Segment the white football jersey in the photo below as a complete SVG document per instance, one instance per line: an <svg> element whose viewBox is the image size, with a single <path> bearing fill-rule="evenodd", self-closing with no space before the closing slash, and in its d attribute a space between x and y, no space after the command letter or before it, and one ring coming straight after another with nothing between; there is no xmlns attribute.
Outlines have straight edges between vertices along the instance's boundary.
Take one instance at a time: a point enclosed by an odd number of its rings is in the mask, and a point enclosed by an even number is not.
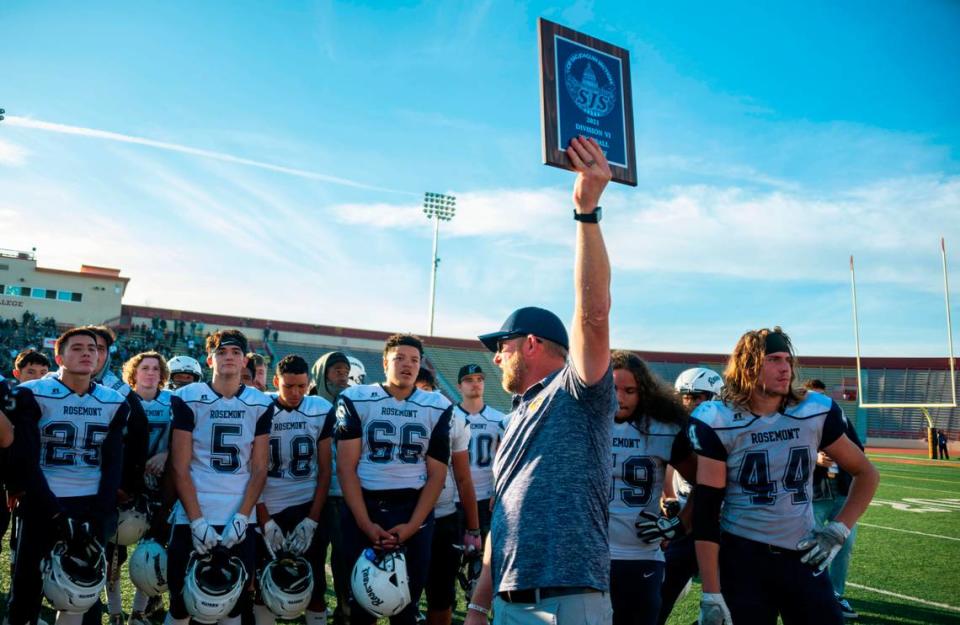
<svg viewBox="0 0 960 625"><path fill-rule="evenodd" d="M640 424L614 422L611 429L613 466L609 510L609 537L611 560L664 560L663 552L658 544L647 544L638 538L635 524L639 519L639 513L643 511L656 515L660 514L659 502L662 491L666 465L680 462L691 454L692 450L681 425L646 419Z"/></svg>
<svg viewBox="0 0 960 625"><path fill-rule="evenodd" d="M795 551L798 541L813 528L812 489L813 469L818 449L828 446L844 434L845 426L842 410L830 397L816 393L807 393L805 399L782 412L763 417L718 401L704 402L693 413L689 430L691 443L699 455L727 463L727 480L721 517L721 529L743 538Z"/></svg>
<svg viewBox="0 0 960 625"><path fill-rule="evenodd" d="M101 447L116 419L120 417L125 422L129 409L124 397L115 391L98 384L92 384L89 391L80 397L57 378L43 378L18 385L18 392L25 388L29 390L40 409L39 429L40 435L40 468L52 493L57 497L89 496L97 494L101 478Z"/></svg>
<svg viewBox="0 0 960 625"><path fill-rule="evenodd" d="M471 433L467 426L466 420L463 412L455 410L451 416L450 437L451 460L448 466L444 487L439 496L434 509L436 518L446 517L456 512L456 502L459 498L458 487L453 473L452 460L452 453L468 451L471 439Z"/></svg>
<svg viewBox="0 0 960 625"><path fill-rule="evenodd" d="M164 389L159 391L156 397L152 400L146 400L141 397L140 401L148 421L149 431L149 440L148 455L151 457L159 453L167 451L169 447L170 431L172 420L172 392Z"/></svg>
<svg viewBox="0 0 960 625"><path fill-rule="evenodd" d="M331 436L332 424L326 422L332 406L329 401L319 396L305 396L297 408L287 409L280 404L275 393L270 393L275 403L270 436L270 458L267 481L260 499L271 515L290 507L312 501L316 493L318 468L317 443Z"/></svg>
<svg viewBox="0 0 960 625"><path fill-rule="evenodd" d="M469 449L471 473L477 500L482 501L486 500L493 496L493 460L506 426L505 415L488 405L484 405L480 412L473 414L468 413L459 403L454 410L455 414L462 414L470 431L470 445Z"/></svg>
<svg viewBox="0 0 960 625"><path fill-rule="evenodd" d="M190 472L202 514L211 525L224 525L239 508L250 476L249 467L255 436L269 435L274 402L263 393L252 387L241 386L238 394L231 398L222 397L207 382L198 382L179 389L173 396L173 429L192 432L193 452L190 464ZM174 524L188 524L189 520L179 500L174 509ZM251 511L250 522L255 522L255 513Z"/></svg>
<svg viewBox="0 0 960 625"><path fill-rule="evenodd" d="M450 461L450 435L451 403L443 395L416 389L404 400L394 399L381 384L352 386L342 391L337 400L335 432L338 440L362 439L361 450L357 471L363 490L421 489L427 478L427 455L446 464Z"/></svg>

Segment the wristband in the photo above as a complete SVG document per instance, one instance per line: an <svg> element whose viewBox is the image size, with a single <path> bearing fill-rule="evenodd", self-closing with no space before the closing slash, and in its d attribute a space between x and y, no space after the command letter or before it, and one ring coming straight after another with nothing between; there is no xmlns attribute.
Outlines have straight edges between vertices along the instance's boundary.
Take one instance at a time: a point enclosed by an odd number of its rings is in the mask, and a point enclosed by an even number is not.
<svg viewBox="0 0 960 625"><path fill-rule="evenodd" d="M473 610L484 615L485 616L489 617L490 613L490 609L479 605L474 603L468 603L468 610Z"/></svg>
<svg viewBox="0 0 960 625"><path fill-rule="evenodd" d="M476 537L480 537L481 535L481 531L478 527L478 529L468 529L464 531L468 535Z"/></svg>

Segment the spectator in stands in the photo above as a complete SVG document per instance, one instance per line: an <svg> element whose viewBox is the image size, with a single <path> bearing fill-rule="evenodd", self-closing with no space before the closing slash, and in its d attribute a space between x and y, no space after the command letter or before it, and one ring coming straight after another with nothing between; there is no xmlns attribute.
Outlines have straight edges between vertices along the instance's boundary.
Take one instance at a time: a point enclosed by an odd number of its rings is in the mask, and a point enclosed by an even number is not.
<svg viewBox="0 0 960 625"><path fill-rule="evenodd" d="M819 451L814 470L813 507L816 525L825 525L833 520L846 503L852 478L850 474L842 470L826 452ZM850 558L857 533L857 526L853 525L848 537L829 568L829 573L836 597L845 619L855 619L860 617L847 600L843 597ZM826 385L820 379L809 379L804 382L803 387L811 392L826 394ZM845 431L848 438L863 450L863 446L852 423L844 415Z"/></svg>
<svg viewBox="0 0 960 625"><path fill-rule="evenodd" d="M945 431L941 429L937 431L937 440L938 444L939 452L941 459L949 460L948 441Z"/></svg>
<svg viewBox="0 0 960 625"><path fill-rule="evenodd" d="M344 552L340 522L340 516L345 505L336 470L336 445L332 449L332 474L327 499L323 511L323 521L327 531L323 538L329 541L332 546L331 557L331 566L337 603L334 613L334 620L338 623L349 623L348 600L351 592L350 577L353 564ZM347 388L350 365L347 355L338 351L332 351L323 355L316 361L311 369L310 393L322 397L335 404L341 391ZM326 545L322 545L322 552L326 554Z"/></svg>
<svg viewBox="0 0 960 625"><path fill-rule="evenodd" d="M432 371L424 367L421 367L415 382L417 388L426 392L432 392L436 391L436 380Z"/></svg>
<svg viewBox="0 0 960 625"><path fill-rule="evenodd" d="M42 378L47 374L50 368L50 361L46 356L32 348L28 348L19 353L15 361L13 375L20 383Z"/></svg>

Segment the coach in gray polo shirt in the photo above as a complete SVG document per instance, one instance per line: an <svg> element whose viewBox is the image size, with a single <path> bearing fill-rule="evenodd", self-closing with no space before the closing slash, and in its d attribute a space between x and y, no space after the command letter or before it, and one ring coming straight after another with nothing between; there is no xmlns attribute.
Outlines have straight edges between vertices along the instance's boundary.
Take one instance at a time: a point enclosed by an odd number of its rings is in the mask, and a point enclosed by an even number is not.
<svg viewBox="0 0 960 625"><path fill-rule="evenodd" d="M496 623L533 623L554 622L560 625L611 622L612 612L608 595L610 567L607 528L611 466L609 456L610 428L617 404L611 372L609 343L610 267L599 225L599 197L612 175L600 147L592 140L574 139L566 152L578 172L574 190L576 228L575 305L570 341L560 318L545 309L530 307L513 312L499 331L479 338L495 354L494 361L503 371L503 388L515 395L515 404L494 463L495 497L490 536L486 546L483 573L469 605L466 625L484 624L493 605Z"/></svg>

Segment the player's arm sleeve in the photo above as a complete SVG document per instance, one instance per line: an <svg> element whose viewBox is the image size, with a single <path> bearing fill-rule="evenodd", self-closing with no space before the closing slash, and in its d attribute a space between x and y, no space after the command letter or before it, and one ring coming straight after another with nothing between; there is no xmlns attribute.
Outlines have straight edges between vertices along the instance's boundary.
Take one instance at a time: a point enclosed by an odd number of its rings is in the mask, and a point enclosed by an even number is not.
<svg viewBox="0 0 960 625"><path fill-rule="evenodd" d="M15 427L15 435L13 445L8 448L7 489L10 494L25 493L33 500L35 507L44 518L50 518L61 512L60 505L52 492L40 467L41 441L39 422L41 410L31 390L18 386L13 392L15 406L5 412Z"/></svg>
<svg viewBox="0 0 960 625"><path fill-rule="evenodd" d="M123 490L130 495L142 492L144 485L143 479L146 461L149 450L149 424L141 402L132 390L126 397L126 401L129 408L129 415L126 420L126 432L123 442L123 456L124 460L122 486Z"/></svg>
<svg viewBox="0 0 960 625"><path fill-rule="evenodd" d="M173 396L171 399L172 425L172 430L193 431L195 426L195 416L192 409L178 396Z"/></svg>
<svg viewBox="0 0 960 625"><path fill-rule="evenodd" d="M332 437L336 421L335 410L332 406L323 418L323 423L317 440L322 440Z"/></svg>
<svg viewBox="0 0 960 625"><path fill-rule="evenodd" d="M688 427L683 427L678 433L673 442L669 463L674 466L683 461L693 453L693 448L687 433Z"/></svg>
<svg viewBox="0 0 960 625"><path fill-rule="evenodd" d="M432 430L426 455L447 465L450 461L451 445L451 421L453 410L452 404L443 412Z"/></svg>
<svg viewBox="0 0 960 625"><path fill-rule="evenodd" d="M348 398L341 395L333 409L335 423L334 430L336 440L351 440L360 438L362 435L362 424L358 413L352 401Z"/></svg>
<svg viewBox="0 0 960 625"><path fill-rule="evenodd" d="M127 472L134 470L138 463L130 461L130 453L139 453L139 448L134 452L124 450L124 431L129 436L130 403L126 401L119 406L110 423L108 431L100 449L100 464L101 476L97 496L97 507L105 517L116 513L117 490L137 479L142 485L143 475L143 459L139 461L140 473L133 476ZM144 457L146 453L145 447L143 453Z"/></svg>
<svg viewBox="0 0 960 625"><path fill-rule="evenodd" d="M451 418L451 452L455 452L468 451L471 437L471 432L466 423L465 417L461 414L454 413Z"/></svg>
<svg viewBox="0 0 960 625"><path fill-rule="evenodd" d="M258 436L266 434L270 434L272 425L272 420L274 413L275 404L271 403L263 413L257 418L255 429L255 436Z"/></svg>
<svg viewBox="0 0 960 625"><path fill-rule="evenodd" d="M712 459L725 462L727 458L728 453L716 432L708 425L697 418L691 417L687 430L687 434L691 445L694 451L701 456Z"/></svg>
<svg viewBox="0 0 960 625"><path fill-rule="evenodd" d="M842 410L835 402L831 402L831 407L825 418L822 429L820 443L818 449L823 449L831 444L845 434L846 429L846 425Z"/></svg>

